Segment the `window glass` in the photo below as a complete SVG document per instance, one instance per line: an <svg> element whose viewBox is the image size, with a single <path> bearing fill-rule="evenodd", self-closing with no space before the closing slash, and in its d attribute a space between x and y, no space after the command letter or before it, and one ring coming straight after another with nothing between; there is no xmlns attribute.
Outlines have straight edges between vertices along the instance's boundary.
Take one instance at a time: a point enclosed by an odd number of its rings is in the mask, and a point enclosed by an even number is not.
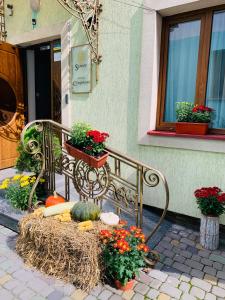
<svg viewBox="0 0 225 300"><path fill-rule="evenodd" d="M206 99L206 105L214 109L214 116L212 124L212 127L217 128L225 128L225 11L214 12L213 20L212 33L211 44L209 65L208 76L207 88Z"/></svg>
<svg viewBox="0 0 225 300"><path fill-rule="evenodd" d="M166 93L164 116L164 121L169 122L175 122L176 120L175 106L176 102L181 101L188 101L194 103L195 99L196 80L197 72L199 46L200 34L201 20L195 20L177 24L170 27L169 35L168 54L167 76Z"/></svg>

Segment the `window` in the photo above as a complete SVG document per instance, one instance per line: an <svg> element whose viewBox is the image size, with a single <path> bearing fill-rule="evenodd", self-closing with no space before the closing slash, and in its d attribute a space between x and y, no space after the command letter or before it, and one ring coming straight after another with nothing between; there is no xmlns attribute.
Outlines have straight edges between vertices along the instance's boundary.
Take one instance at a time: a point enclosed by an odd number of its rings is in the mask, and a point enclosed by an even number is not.
<svg viewBox="0 0 225 300"><path fill-rule="evenodd" d="M159 83L159 94L157 116L157 130L175 130L175 125L176 117L175 110L176 102L183 101L187 101L208 106L214 108L214 117L212 123L211 133L221 133L225 134L225 7L219 7L168 17L163 19L163 23Z"/></svg>

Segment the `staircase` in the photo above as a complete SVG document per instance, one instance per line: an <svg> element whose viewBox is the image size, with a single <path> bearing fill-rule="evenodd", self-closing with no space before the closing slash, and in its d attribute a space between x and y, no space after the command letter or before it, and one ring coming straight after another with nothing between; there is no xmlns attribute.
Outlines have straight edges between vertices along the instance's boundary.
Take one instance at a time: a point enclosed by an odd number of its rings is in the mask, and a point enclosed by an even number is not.
<svg viewBox="0 0 225 300"><path fill-rule="evenodd" d="M0 0L0 44L6 41L6 36L7 34L6 35L5 24L5 20L4 5L4 0Z"/></svg>

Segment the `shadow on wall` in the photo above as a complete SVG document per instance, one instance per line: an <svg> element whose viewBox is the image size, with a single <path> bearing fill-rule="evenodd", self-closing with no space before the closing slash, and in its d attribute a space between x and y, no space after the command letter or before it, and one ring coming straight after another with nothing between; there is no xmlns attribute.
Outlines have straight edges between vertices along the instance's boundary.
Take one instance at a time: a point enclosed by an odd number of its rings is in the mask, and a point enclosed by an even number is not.
<svg viewBox="0 0 225 300"><path fill-rule="evenodd" d="M143 9L138 9L131 19L130 34L131 39L130 40L130 51L129 74L128 100L127 105L128 105L127 116L127 146L128 154L136 159L140 159L140 157L137 157L138 150L138 146L137 142L138 138L138 105L139 101L140 77L141 52L142 42L142 33L143 13Z"/></svg>

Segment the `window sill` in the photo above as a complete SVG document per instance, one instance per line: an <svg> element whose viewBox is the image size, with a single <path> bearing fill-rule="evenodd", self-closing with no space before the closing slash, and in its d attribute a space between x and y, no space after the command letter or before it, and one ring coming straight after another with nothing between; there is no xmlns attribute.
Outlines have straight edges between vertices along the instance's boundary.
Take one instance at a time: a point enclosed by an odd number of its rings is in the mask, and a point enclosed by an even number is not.
<svg viewBox="0 0 225 300"><path fill-rule="evenodd" d="M225 141L225 135L217 135L213 134L201 135L181 134L178 134L174 132L162 131L151 130L146 133L149 135L155 136L168 137L186 138L200 139L205 140L214 140Z"/></svg>

